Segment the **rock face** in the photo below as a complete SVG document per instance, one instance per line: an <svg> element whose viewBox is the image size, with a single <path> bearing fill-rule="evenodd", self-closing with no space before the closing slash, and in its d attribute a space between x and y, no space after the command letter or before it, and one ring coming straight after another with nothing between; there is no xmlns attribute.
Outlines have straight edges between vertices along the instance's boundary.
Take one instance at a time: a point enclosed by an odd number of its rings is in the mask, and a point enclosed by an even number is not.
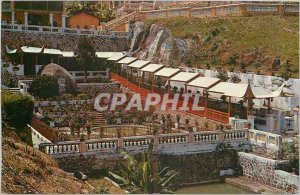
<svg viewBox="0 0 300 195"><path fill-rule="evenodd" d="M63 78L64 80L65 81L61 83L64 85L65 85L65 91L68 93L74 93L76 90L76 83L74 79L70 73L65 69L57 64L52 63L47 65L46 65L43 70L42 69L41 75L45 75L54 76L58 78ZM61 80L63 79L58 79Z"/></svg>
<svg viewBox="0 0 300 195"><path fill-rule="evenodd" d="M143 22L136 22L135 24L131 46L131 51L135 53L138 58L146 60L149 60L154 63L161 63L167 66L171 66L180 65L184 62L184 58L188 50L192 49L195 43L192 39L177 39L172 36L170 29L160 25L154 24L150 27L149 33L145 30L147 30Z"/></svg>

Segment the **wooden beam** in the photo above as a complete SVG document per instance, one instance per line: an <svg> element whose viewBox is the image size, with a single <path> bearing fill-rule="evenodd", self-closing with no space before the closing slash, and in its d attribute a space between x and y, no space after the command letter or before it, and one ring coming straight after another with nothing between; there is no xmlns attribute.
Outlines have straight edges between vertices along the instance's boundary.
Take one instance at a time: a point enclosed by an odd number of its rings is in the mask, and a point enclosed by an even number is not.
<svg viewBox="0 0 300 195"><path fill-rule="evenodd" d="M231 115L231 98L229 95L228 108L228 121ZM227 122L230 123L230 121Z"/></svg>

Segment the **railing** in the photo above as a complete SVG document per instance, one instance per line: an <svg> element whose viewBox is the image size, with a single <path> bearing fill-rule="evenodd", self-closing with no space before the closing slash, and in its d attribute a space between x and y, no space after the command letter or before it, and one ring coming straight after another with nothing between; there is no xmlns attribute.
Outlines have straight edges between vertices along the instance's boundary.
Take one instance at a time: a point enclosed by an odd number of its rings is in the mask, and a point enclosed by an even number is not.
<svg viewBox="0 0 300 195"><path fill-rule="evenodd" d="M86 150L87 152L92 151L104 150L111 149L116 149L118 144L117 141L117 139L112 139L114 140L97 140L93 141L95 140L85 142Z"/></svg>
<svg viewBox="0 0 300 195"><path fill-rule="evenodd" d="M43 143L39 145L39 150L44 152L44 153L53 155L58 154L78 153L80 152L80 142L62 142L60 143Z"/></svg>
<svg viewBox="0 0 300 195"><path fill-rule="evenodd" d="M63 154L76 153L97 152L113 152L122 148L127 149L139 149L143 148L148 145L152 142L154 146L161 148L166 148L174 147L169 144L183 144L184 146L188 144L199 145L199 146L207 144L208 145L215 145L221 142L226 142L234 145L238 145L234 143L247 143L248 137L248 129L241 129L243 130L229 131L215 131L179 133L165 134L160 134L156 136L151 135L141 136L137 136L114 138L108 138L83 141L85 140L77 141L73 141L54 143L43 143L39 145L40 150L48 154L54 155Z"/></svg>
<svg viewBox="0 0 300 195"><path fill-rule="evenodd" d="M195 142L205 142L210 141L208 142L214 141L218 141L219 139L219 134L221 134L217 132L215 133L208 132L206 133L199 132L201 133L196 132L198 133L194 133L194 138Z"/></svg>
<svg viewBox="0 0 300 195"><path fill-rule="evenodd" d="M123 138L123 145L126 149L128 147L139 146L145 146L149 145L151 141L151 137L145 137L142 136L138 137L131 137Z"/></svg>
<svg viewBox="0 0 300 195"><path fill-rule="evenodd" d="M160 145L164 144L179 143L188 143L188 134L182 133L178 133L180 134L172 134L160 135L156 138L158 139L158 144Z"/></svg>
<svg viewBox="0 0 300 195"><path fill-rule="evenodd" d="M189 7L183 8L176 8L159 10L147 11L141 11L136 13L136 18L142 19L155 18L162 18L178 16L195 17L208 17L227 16L242 15L249 16L247 15L275 14L279 15L290 14L299 14L299 6L290 4L289 5L279 4L268 4L246 3L242 3L240 4L235 4L215 6L198 8L193 8Z"/></svg>
<svg viewBox="0 0 300 195"><path fill-rule="evenodd" d="M229 117L227 113L222 112L215 110L207 108L206 109L197 111L190 109L187 112L192 114L204 117L206 117L213 120L227 124L229 123ZM111 72L111 79L116 81L120 83L124 86L128 88L130 90L141 95L141 97L146 98L149 93L152 91L144 89L133 83L129 81L125 78L115 73ZM178 101L177 107L180 107L183 103L182 101ZM193 104L189 103L188 102L188 107L191 108L192 108ZM161 96L164 94L160 94ZM156 90L155 90L156 92L158 91Z"/></svg>
<svg viewBox="0 0 300 195"><path fill-rule="evenodd" d="M268 132L251 129L251 130L248 131L249 135L249 140L252 145L254 145L262 147L266 147L267 149L271 149L275 151L280 151L282 147L282 136L277 134L270 133Z"/></svg>
<svg viewBox="0 0 300 195"><path fill-rule="evenodd" d="M49 33L66 34L88 35L91 35L105 37L112 37L123 38L128 36L127 32L115 31L110 31L94 29L84 29L64 28L59 27L39 26L33 25L13 24L15 25L9 24L1 24L1 29L5 31L17 31L36 32L45 32Z"/></svg>

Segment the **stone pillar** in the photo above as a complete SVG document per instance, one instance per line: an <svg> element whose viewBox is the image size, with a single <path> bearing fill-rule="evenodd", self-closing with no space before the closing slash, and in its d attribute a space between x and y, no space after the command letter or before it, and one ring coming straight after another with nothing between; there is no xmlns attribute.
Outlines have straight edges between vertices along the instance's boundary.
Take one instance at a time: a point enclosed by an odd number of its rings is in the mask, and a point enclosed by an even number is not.
<svg viewBox="0 0 300 195"><path fill-rule="evenodd" d="M254 124L254 122L255 116L249 115L248 114L247 120L248 124L251 124L251 128L249 129L254 129L255 122Z"/></svg>
<svg viewBox="0 0 300 195"><path fill-rule="evenodd" d="M298 110L295 110L294 113L294 118L293 116L294 120L294 130L298 130L299 128L300 115Z"/></svg>
<svg viewBox="0 0 300 195"><path fill-rule="evenodd" d="M123 138L119 137L121 138L118 138L117 145L117 149L120 149L124 147L124 143Z"/></svg>
<svg viewBox="0 0 300 195"><path fill-rule="evenodd" d="M188 143L193 143L194 141L194 132L189 132L188 141Z"/></svg>
<svg viewBox="0 0 300 195"><path fill-rule="evenodd" d="M66 28L66 15L62 15L62 26L60 27L65 28Z"/></svg>
<svg viewBox="0 0 300 195"><path fill-rule="evenodd" d="M50 13L49 16L49 20L50 26L52 29L53 25L53 13Z"/></svg>
<svg viewBox="0 0 300 195"><path fill-rule="evenodd" d="M86 145L85 140L80 140L79 151L81 153L85 153L86 151Z"/></svg>
<svg viewBox="0 0 300 195"><path fill-rule="evenodd" d="M24 15L24 25L27 26L28 26L28 12L25 12Z"/></svg>
<svg viewBox="0 0 300 195"><path fill-rule="evenodd" d="M15 14L14 10L11 14L11 24L14 25L15 23Z"/></svg>
<svg viewBox="0 0 300 195"><path fill-rule="evenodd" d="M274 114L267 114L267 124L266 122L268 132L269 132L273 133L274 131Z"/></svg>
<svg viewBox="0 0 300 195"><path fill-rule="evenodd" d="M222 132L218 134L217 133L217 137L219 141L223 141L224 139L224 133Z"/></svg>

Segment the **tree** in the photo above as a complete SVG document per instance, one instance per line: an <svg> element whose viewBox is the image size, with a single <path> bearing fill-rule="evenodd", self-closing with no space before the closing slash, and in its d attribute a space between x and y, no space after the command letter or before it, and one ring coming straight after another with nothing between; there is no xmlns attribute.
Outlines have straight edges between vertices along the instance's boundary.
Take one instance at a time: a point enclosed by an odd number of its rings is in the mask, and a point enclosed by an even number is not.
<svg viewBox="0 0 300 195"><path fill-rule="evenodd" d="M280 77L285 78L283 79L288 80L291 76L291 65L288 59L287 61L286 59L285 63L282 64L279 70L278 75Z"/></svg>
<svg viewBox="0 0 300 195"><path fill-rule="evenodd" d="M76 59L77 61L83 69L84 71L84 82L87 82L87 72L90 67L95 64L96 59L95 55L95 51L94 47L90 41L86 36L82 36L79 41L78 48L78 54Z"/></svg>
<svg viewBox="0 0 300 195"><path fill-rule="evenodd" d="M2 96L2 102L1 106L2 110L2 122L3 126L7 126L16 128L17 130L22 129L28 124L30 123L32 118L33 112L33 108L34 104L33 99L29 96L25 96L21 94L14 94L8 91L5 91L3 89L1 94Z"/></svg>
<svg viewBox="0 0 300 195"><path fill-rule="evenodd" d="M110 174L114 180L120 184L120 186L125 188L132 193L140 193L140 194L144 193L148 194L157 193L173 193L171 189L172 183L176 178L179 174L179 171L169 170L169 167L165 167L160 170L157 161L157 156L153 152L153 145L151 142L147 152L143 154L141 161L137 161L134 157L123 151L121 153L126 161L125 166L124 163L120 171L121 175L110 172Z"/></svg>
<svg viewBox="0 0 300 195"><path fill-rule="evenodd" d="M30 88L30 92L36 97L38 97L44 99L57 96L59 95L59 91L58 80L56 77L52 76L44 75L42 75L37 78L37 79L33 81Z"/></svg>
<svg viewBox="0 0 300 195"><path fill-rule="evenodd" d="M114 10L110 10L108 6L105 4L101 5L101 2L93 1L72 1L74 2L69 2L66 4L66 8L68 13L68 15L72 16L84 11L99 18L100 18L101 21L106 22L107 22L115 18L115 14Z"/></svg>
<svg viewBox="0 0 300 195"><path fill-rule="evenodd" d="M18 77L14 74L13 74L6 70L4 70L3 72L2 70L1 77L1 83L6 86L10 88L18 87Z"/></svg>
<svg viewBox="0 0 300 195"><path fill-rule="evenodd" d="M226 82L229 78L226 71L219 71L217 75L217 79L218 77L221 81Z"/></svg>

